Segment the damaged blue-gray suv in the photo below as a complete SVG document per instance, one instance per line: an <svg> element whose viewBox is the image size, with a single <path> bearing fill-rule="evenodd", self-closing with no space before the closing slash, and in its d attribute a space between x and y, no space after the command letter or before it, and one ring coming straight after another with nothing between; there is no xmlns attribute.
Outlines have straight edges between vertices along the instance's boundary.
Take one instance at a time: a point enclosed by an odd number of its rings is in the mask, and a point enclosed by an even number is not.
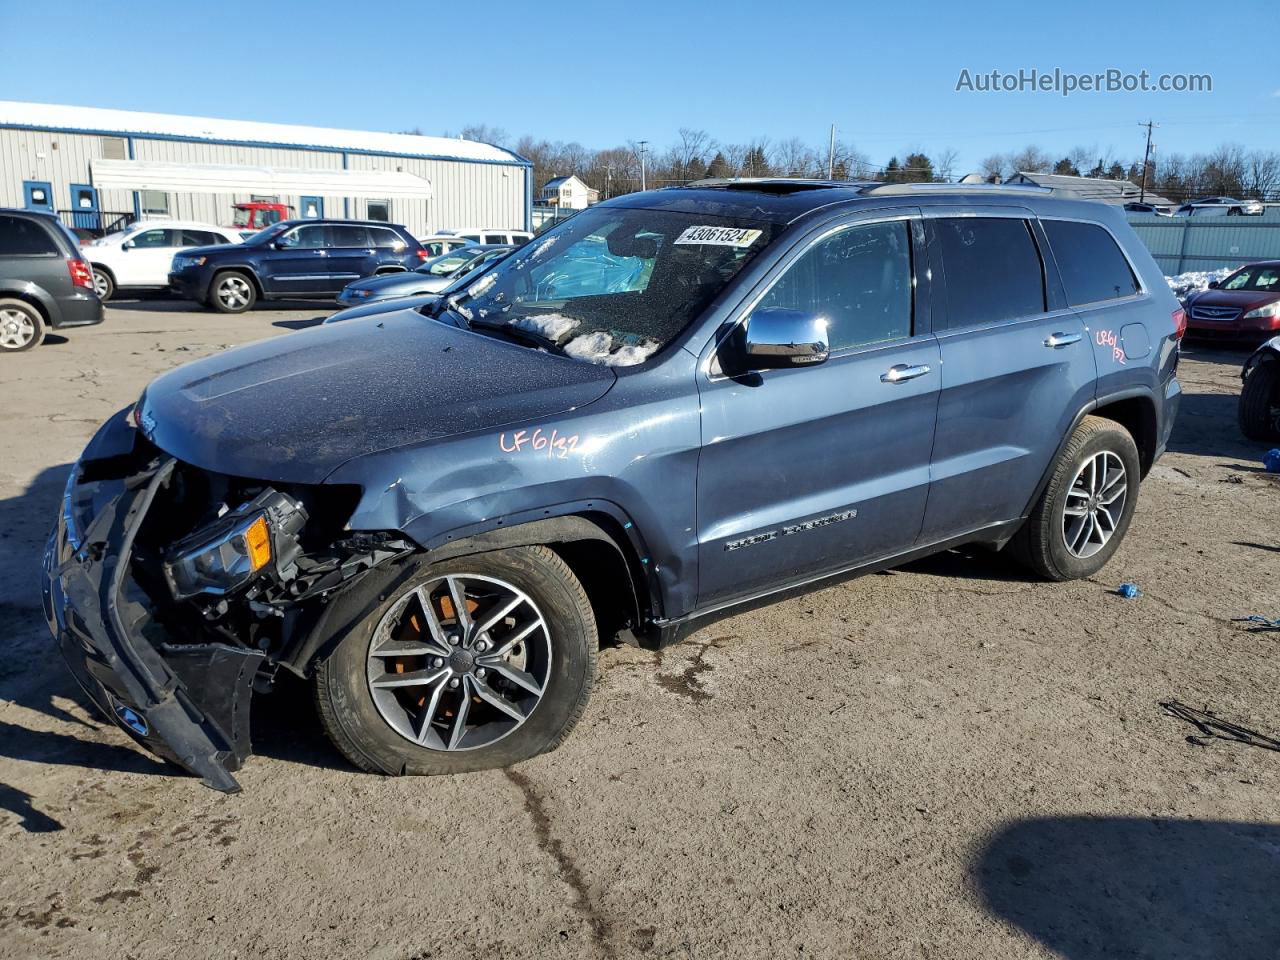
<svg viewBox="0 0 1280 960"><path fill-rule="evenodd" d="M67 662L93 701L141 743L226 791L249 752L249 700L286 673L309 679L326 733L356 766L388 774L442 774L505 766L556 747L584 713L602 636L662 646L712 617L771 596L967 543L1008 548L1043 578L1089 577L1111 557L1131 524L1141 481L1166 446L1180 394L1175 371L1185 318L1157 268L1116 207L1058 198L1044 189L765 181L718 181L621 197L592 207L440 298L241 347L166 373L102 427L72 471L45 561L45 612Z"/></svg>

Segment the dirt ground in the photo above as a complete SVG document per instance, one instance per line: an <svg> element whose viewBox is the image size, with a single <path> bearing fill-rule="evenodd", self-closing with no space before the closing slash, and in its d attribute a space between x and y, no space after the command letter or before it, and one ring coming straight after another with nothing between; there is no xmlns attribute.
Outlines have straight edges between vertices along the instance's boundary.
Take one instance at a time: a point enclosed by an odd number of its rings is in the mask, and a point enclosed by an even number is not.
<svg viewBox="0 0 1280 960"><path fill-rule="evenodd" d="M1181 368L1185 396L1171 451L1148 477L1128 540L1098 580L1058 585L1031 582L997 555L952 553L718 622L661 655L628 647L608 648L586 718L562 750L508 770L448 779L386 779L354 772L322 738L302 685L255 703L255 755L239 775L244 793L224 797L136 750L124 734L94 715L55 656L38 608L37 561L68 467L102 418L133 400L156 372L229 345L287 333L323 310L278 308L229 319L162 300L112 305L104 326L71 332L29 355L0 357L0 865L0 957L224 958L685 957L1272 958L1280 954L1280 752L1203 736L1158 705L1176 699L1262 733L1280 736L1280 633L1250 632L1233 617L1280 614L1280 478L1261 472L1262 446L1243 441L1233 422L1242 352L1190 347ZM1127 601L1110 592L1124 580L1140 585L1142 597Z"/></svg>

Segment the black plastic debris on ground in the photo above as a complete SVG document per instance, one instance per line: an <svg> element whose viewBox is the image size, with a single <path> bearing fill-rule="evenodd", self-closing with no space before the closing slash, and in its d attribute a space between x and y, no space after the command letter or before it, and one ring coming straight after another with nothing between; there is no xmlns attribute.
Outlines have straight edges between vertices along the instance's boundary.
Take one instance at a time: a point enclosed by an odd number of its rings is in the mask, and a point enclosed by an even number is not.
<svg viewBox="0 0 1280 960"><path fill-rule="evenodd" d="M1258 615L1250 615L1250 616L1239 618L1233 618L1233 622L1248 623L1252 625L1247 628L1248 632L1280 632L1280 618L1272 619Z"/></svg>
<svg viewBox="0 0 1280 960"><path fill-rule="evenodd" d="M1190 743L1200 746L1208 746L1211 740L1220 739L1280 752L1280 740L1248 729L1217 717L1210 712L1189 707L1179 701L1159 702L1166 714L1185 721L1195 726L1200 732L1201 736L1187 735L1186 740Z"/></svg>

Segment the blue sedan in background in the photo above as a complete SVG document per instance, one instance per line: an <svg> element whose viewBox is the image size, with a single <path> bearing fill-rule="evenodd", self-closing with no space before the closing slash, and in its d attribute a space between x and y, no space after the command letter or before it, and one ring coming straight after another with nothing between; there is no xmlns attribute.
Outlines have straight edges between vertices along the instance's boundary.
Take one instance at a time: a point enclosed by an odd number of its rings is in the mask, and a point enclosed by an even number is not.
<svg viewBox="0 0 1280 960"><path fill-rule="evenodd" d="M337 301L344 306L354 306L388 299L438 293L456 281L493 264L516 248L506 245L472 245L455 250L427 261L413 270L388 275L367 277L349 284L337 296Z"/></svg>

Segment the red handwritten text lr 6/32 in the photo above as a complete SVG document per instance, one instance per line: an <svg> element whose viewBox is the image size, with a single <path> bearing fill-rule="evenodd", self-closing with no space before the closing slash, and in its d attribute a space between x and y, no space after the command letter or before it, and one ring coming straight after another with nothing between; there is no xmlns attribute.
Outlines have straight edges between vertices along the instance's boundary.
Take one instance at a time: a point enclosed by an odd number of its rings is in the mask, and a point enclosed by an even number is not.
<svg viewBox="0 0 1280 960"><path fill-rule="evenodd" d="M1114 331L1108 330L1098 330L1096 334L1096 341L1099 346L1109 346L1112 350L1112 360L1121 364L1126 364L1126 356L1123 348L1120 344L1117 336Z"/></svg>
<svg viewBox="0 0 1280 960"><path fill-rule="evenodd" d="M577 434L566 436L561 434L555 429L547 431L539 427L531 432L523 430L513 432L510 436L505 432L500 434L499 441L500 449L505 453L541 453L550 458L565 459L576 447L580 438Z"/></svg>

